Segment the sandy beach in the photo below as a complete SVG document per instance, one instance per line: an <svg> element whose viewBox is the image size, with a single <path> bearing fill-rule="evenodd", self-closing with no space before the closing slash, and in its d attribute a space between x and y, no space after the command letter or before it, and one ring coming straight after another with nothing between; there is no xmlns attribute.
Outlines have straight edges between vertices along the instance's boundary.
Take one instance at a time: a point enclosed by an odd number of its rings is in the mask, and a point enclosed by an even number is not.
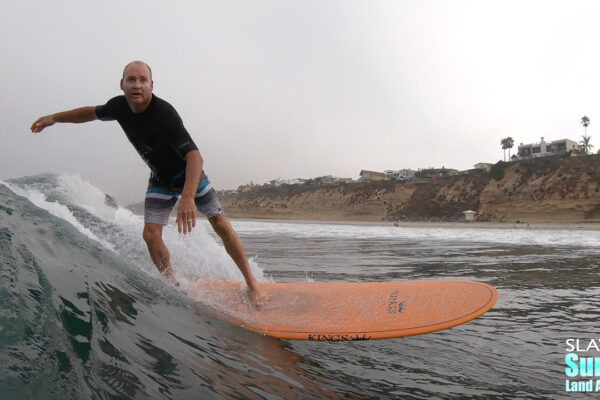
<svg viewBox="0 0 600 400"><path fill-rule="evenodd" d="M480 229L535 229L558 230L600 230L600 223L595 222L587 223L536 222L535 223L481 222L398 222L354 221L347 220L305 219L285 219L263 218L247 218L229 217L233 221L256 221L278 223L311 224L363 225L366 226L383 226L419 228L457 228Z"/></svg>

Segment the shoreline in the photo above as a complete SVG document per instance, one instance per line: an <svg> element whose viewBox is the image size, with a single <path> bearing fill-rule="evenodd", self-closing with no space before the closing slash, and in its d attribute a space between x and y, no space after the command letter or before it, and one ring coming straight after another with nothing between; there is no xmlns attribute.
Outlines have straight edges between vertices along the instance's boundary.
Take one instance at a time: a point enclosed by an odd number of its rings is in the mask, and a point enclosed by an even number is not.
<svg viewBox="0 0 600 400"><path fill-rule="evenodd" d="M534 229L557 230L600 230L600 222L565 222L557 221L523 222L519 223L513 222L493 222L462 221L444 222L416 221L398 221L396 225L393 221L377 221L365 219L359 220L346 219L324 218L317 217L313 218L289 218L291 217L280 218L272 217L268 218L254 215L250 216L230 215L226 212L225 214L230 221L241 221L275 223L310 224L341 225L370 226L409 228L457 228L480 229ZM132 210L135 214L143 215L143 212L136 212L136 210Z"/></svg>
<svg viewBox="0 0 600 400"><path fill-rule="evenodd" d="M594 222L535 222L529 223L525 222L521 223L497 222L472 222L468 221L460 222L403 222L399 221L398 223L390 222L338 220L314 219L288 219L266 218L238 217L227 217L232 221L264 222L269 223L315 224L334 225L378 226L385 227L410 228L458 228L481 229L523 229L546 230L600 230L600 223Z"/></svg>

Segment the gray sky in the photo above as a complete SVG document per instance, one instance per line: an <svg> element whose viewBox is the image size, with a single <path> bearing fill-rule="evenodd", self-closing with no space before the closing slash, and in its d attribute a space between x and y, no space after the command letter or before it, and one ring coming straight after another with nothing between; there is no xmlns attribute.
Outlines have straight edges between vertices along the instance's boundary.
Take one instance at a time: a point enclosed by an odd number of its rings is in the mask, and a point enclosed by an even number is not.
<svg viewBox="0 0 600 400"><path fill-rule="evenodd" d="M278 177L291 178L330 175L357 178L361 169L376 170L437 167L467 169L479 162L496 162L504 157L499 140L511 135L517 144L566 138L579 141L584 132L579 120L585 114L592 120L587 132L598 150L596 110L600 110L600 1L454 1L450 0L382 1L373 0L231 1L17 1L8 0L0 14L1 75L0 179L46 172L76 173L126 204L143 199L148 172L116 122L94 122L82 125L56 125L35 136L28 129L38 116L86 105L102 104L120 92L118 83L125 63L139 58L153 68L154 93L171 103L178 111L205 159L205 170L218 189L234 188L250 181L261 183Z"/></svg>

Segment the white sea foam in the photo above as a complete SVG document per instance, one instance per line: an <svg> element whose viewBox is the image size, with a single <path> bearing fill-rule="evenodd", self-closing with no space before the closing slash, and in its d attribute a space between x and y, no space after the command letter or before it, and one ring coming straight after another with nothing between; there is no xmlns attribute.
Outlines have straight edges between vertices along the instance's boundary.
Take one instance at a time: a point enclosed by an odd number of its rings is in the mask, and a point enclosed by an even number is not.
<svg viewBox="0 0 600 400"><path fill-rule="evenodd" d="M329 238L348 238L369 240L374 239L397 239L421 241L429 240L455 242L472 242L520 245L565 246L600 247L600 230L539 229L507 228L471 228L467 226L458 228L450 227L412 227L372 226L345 224L298 223L249 221L235 221L235 226L238 231L245 234L268 235L275 233L279 235L300 238L318 237Z"/></svg>
<svg viewBox="0 0 600 400"><path fill-rule="evenodd" d="M31 184L20 184L9 182L1 182L18 195L26 198L35 205L68 222L83 234L107 248L120 254L146 272L155 275L159 275L151 261L145 244L142 238L143 218L122 207L107 204L105 193L76 174L64 174L56 177L56 185L51 185L47 182ZM185 236L178 234L174 219L163 229L163 238L170 251L172 264L177 275L185 280L204 279L243 280L243 276L220 242L209 233L212 229L208 223L200 218L196 228L191 234ZM101 222L78 219L67 205L74 205L96 217ZM251 259L250 266L257 279L263 280L263 270ZM58 200L48 201L50 195Z"/></svg>
<svg viewBox="0 0 600 400"><path fill-rule="evenodd" d="M48 201L46 195L38 190L30 188L23 188L7 182L0 182L6 186L16 194L27 199L36 206L47 211L53 215L64 220L72 225L80 232L91 239L98 242L108 249L114 251L114 246L110 243L100 238L78 221L68 207L56 201Z"/></svg>
<svg viewBox="0 0 600 400"><path fill-rule="evenodd" d="M116 212L123 209L109 206L106 202L106 194L90 183L82 179L79 175L67 174L57 176L57 182L56 191L75 204L97 216L108 221L112 221L116 220Z"/></svg>

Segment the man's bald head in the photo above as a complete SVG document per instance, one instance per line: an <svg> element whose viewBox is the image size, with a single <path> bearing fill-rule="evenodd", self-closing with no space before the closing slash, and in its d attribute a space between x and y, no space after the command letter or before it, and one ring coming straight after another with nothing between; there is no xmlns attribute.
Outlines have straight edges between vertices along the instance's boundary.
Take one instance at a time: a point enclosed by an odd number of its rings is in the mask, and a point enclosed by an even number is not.
<svg viewBox="0 0 600 400"><path fill-rule="evenodd" d="M149 65L142 61L136 60L134 60L126 65L123 71L123 78L125 78L126 72L129 66L130 67L132 65L137 64L145 66L148 70L150 74L150 79L152 79L152 72L150 67L149 66Z"/></svg>
<svg viewBox="0 0 600 400"><path fill-rule="evenodd" d="M132 61L124 68L123 77L120 82L120 87L123 91L129 106L134 113L139 113L144 111L149 105L151 101L153 88L152 73L150 67L145 63L141 61Z"/></svg>

